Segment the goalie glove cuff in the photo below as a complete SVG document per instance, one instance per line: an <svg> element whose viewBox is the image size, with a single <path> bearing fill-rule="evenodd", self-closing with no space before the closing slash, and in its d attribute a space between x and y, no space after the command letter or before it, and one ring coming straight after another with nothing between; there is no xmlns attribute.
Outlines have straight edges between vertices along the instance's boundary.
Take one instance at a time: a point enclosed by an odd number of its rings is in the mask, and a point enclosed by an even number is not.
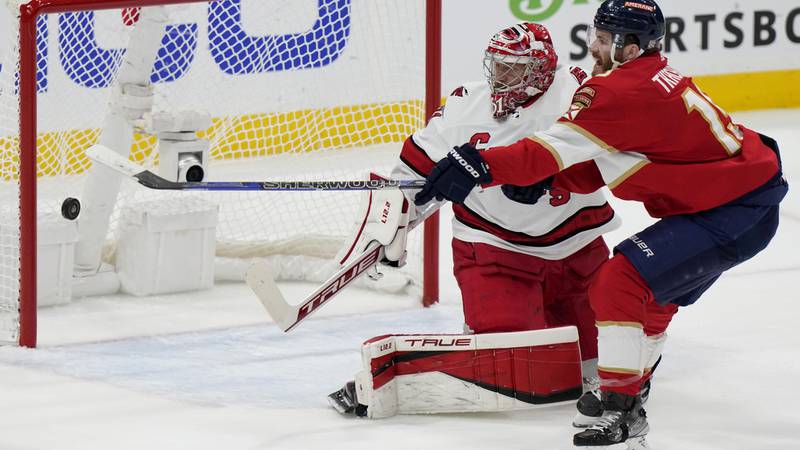
<svg viewBox="0 0 800 450"><path fill-rule="evenodd" d="M413 216L415 216L415 208L411 207L409 201L404 198L403 205L396 233L391 242L384 247L384 257L390 266L397 267L401 267L405 265L407 254L408 229L408 225Z"/></svg>

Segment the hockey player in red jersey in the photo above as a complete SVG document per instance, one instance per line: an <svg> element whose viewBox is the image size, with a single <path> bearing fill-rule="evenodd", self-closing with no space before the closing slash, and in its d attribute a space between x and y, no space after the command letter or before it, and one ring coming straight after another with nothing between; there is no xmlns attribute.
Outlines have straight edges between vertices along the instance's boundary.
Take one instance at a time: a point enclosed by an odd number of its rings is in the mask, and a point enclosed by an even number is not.
<svg viewBox="0 0 800 450"><path fill-rule="evenodd" d="M575 94L569 111L549 130L536 132L515 144L478 151L468 144L452 150L431 172L416 201L421 205L434 198L446 198L459 204L475 185L520 184L534 183L558 173L553 184L576 192L591 191L605 183L618 198L641 201L651 215L662 220L617 245L614 257L601 268L590 287L590 299L597 321L603 415L592 427L574 436L576 446L602 446L642 440L649 428L638 394L664 344L666 327L679 307L691 305L727 270L754 256L768 245L777 229L779 204L789 189L782 175L777 142L736 123L695 85L692 80L670 66L660 52L666 25L660 7L652 0L607 0L597 9L589 48L596 62L592 77Z"/></svg>
<svg viewBox="0 0 800 450"><path fill-rule="evenodd" d="M463 203L454 206L453 270L461 291L466 331L478 334L532 330L569 325L578 327L584 377L596 379L596 330L587 291L589 281L596 271L608 258L608 249L600 235L617 227L619 222L602 192L591 190L574 193L542 183L511 183L472 192ZM523 23L498 32L491 40L485 54L484 66L488 82L469 83L455 90L425 128L416 132L406 140L400 155L401 164L392 173L393 178L406 179L413 178L424 179L453 145L468 141L478 148L510 144L536 130L544 130L554 123L571 104L572 94L588 76L579 68L558 66L556 53L546 27L537 24ZM373 193L372 205L381 205L381 193ZM394 244L387 244L387 254L393 253Z"/></svg>

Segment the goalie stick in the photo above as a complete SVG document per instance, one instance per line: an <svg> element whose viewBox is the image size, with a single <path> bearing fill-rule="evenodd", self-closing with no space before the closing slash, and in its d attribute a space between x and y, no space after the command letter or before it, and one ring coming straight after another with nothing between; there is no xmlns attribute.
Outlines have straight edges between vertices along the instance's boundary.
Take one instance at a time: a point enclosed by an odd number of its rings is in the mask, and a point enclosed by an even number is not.
<svg viewBox="0 0 800 450"><path fill-rule="evenodd" d="M220 191L355 191L393 189L419 189L424 186L425 180L388 180L384 179L366 180L320 181L241 181L199 182L174 182L160 176L133 162L109 148L98 144L92 146L86 150L86 155L94 161L117 172L132 178L142 185L150 189L167 190Z"/></svg>
<svg viewBox="0 0 800 450"><path fill-rule="evenodd" d="M291 330L329 301L354 280L369 270L383 259L383 246L376 241L372 241L360 256L344 266L330 277L318 288L297 305L292 305L288 303L274 281L274 276L266 262L257 263L251 266L246 273L246 281L275 322L283 331L287 332ZM441 205L437 203L429 203L419 217L408 225L409 231L417 226L439 209Z"/></svg>

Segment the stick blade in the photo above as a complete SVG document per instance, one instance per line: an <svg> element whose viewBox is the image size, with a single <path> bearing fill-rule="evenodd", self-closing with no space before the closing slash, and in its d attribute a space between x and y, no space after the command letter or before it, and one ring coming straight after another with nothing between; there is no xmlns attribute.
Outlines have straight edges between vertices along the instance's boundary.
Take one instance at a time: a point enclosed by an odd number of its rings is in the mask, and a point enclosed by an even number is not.
<svg viewBox="0 0 800 450"><path fill-rule="evenodd" d="M274 275L268 264L264 262L259 262L250 266L246 274L246 282L275 322L283 331L287 331L292 325L296 323L297 315L297 308L293 307L287 303L283 295L274 280Z"/></svg>
<svg viewBox="0 0 800 450"><path fill-rule="evenodd" d="M146 170L140 166L130 161L125 157L117 153L108 147L98 144L90 146L86 151L86 155L93 161L123 174L134 178L138 175Z"/></svg>

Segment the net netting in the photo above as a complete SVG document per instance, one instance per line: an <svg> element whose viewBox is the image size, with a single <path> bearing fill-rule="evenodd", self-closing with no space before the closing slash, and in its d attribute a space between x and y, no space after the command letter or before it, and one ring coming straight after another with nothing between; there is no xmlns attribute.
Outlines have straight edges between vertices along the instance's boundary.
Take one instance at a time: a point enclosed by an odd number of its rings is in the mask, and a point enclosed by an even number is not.
<svg viewBox="0 0 800 450"><path fill-rule="evenodd" d="M209 140L211 161L206 164L206 181L239 180L332 180L365 179L371 171L387 173L396 162L402 140L424 124L425 48L425 9L423 0L223 0L162 7L168 18L150 77L154 91L153 113L191 111L210 115L213 125L198 132L198 136ZM65 197L85 197L84 185L91 162L82 152L100 139L112 92L120 86L119 74L143 9L135 8L40 15L38 19L37 118L38 206L40 219L57 214ZM359 193L327 192L268 193L262 192L191 193L219 206L217 256L233 260L278 255L332 258L350 228L358 205ZM18 317L19 165L18 25L13 7L3 7L0 16L0 147L2 179L0 234L0 322L2 340L16 341ZM188 194L147 190L131 181L123 181L104 241L103 261L113 265L121 211L129 204L157 201L182 201ZM137 128L130 150L130 159L156 171L160 163L158 138ZM418 283L420 252L417 237L411 247L409 279ZM285 278L304 268L309 263L304 260L281 272Z"/></svg>

